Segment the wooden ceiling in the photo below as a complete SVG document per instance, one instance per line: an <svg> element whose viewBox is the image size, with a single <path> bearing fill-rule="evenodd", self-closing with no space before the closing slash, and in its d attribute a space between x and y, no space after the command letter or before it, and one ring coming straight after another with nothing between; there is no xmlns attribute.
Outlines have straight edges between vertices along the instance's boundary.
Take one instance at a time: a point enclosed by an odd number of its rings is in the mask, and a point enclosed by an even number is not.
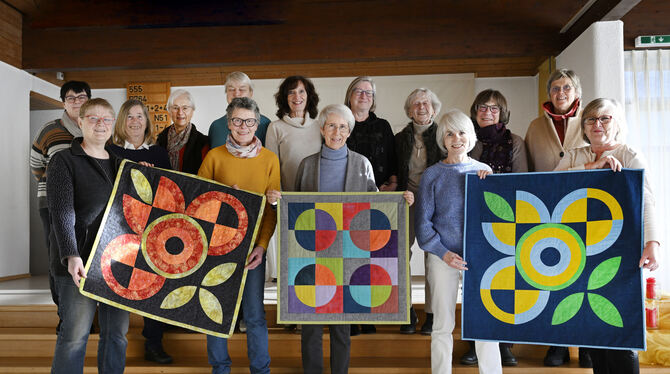
<svg viewBox="0 0 670 374"><path fill-rule="evenodd" d="M226 74L234 70L244 70L253 78L269 78L301 73L309 76L378 75L473 72L479 76L513 76L534 75L542 61L557 54L593 22L618 11L639 23L642 30L650 12L658 17L658 30L667 25L667 0L593 0L471 0L412 0L306 0L184 1L70 0L1 0L23 14L23 35L22 68L56 83L55 72L65 72L65 79L86 79L96 88L119 87L132 80L171 80L174 85L221 84ZM565 33L560 32L587 3L590 8Z"/></svg>

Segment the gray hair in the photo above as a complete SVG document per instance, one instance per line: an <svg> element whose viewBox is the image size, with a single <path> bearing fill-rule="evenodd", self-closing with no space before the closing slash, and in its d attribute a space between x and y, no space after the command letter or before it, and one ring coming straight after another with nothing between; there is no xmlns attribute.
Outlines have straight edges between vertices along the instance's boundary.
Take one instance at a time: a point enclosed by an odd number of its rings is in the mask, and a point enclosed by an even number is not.
<svg viewBox="0 0 670 374"><path fill-rule="evenodd" d="M332 114L338 115L342 118L348 123L350 132L352 132L354 128L355 123L355 119L351 110L346 106L342 104L330 104L321 110L318 116L316 121L322 130L326 122L328 116Z"/></svg>
<svg viewBox="0 0 670 374"><path fill-rule="evenodd" d="M567 69L558 69L552 73L548 79L547 84L547 93L549 97L551 97L550 93L552 84L553 82L562 78L568 78L572 83L575 89L576 97L581 99L582 95L582 89L579 77L577 75L574 71Z"/></svg>
<svg viewBox="0 0 670 374"><path fill-rule="evenodd" d="M594 117L599 112L607 111L611 113L614 121L610 123L616 123L616 131L615 140L619 143L623 143L624 140L627 134L627 124L624 112L623 107L616 99L604 98L597 98L588 103L582 112L581 118L580 122L584 140L590 144L590 141L584 131L586 119L590 117Z"/></svg>
<svg viewBox="0 0 670 374"><path fill-rule="evenodd" d="M194 99L191 93L188 91L184 89L177 89L173 91L172 91L169 97L166 106L168 107L165 109L169 110L169 109L177 98L182 96L186 96L189 101L190 105L195 112L196 107Z"/></svg>
<svg viewBox="0 0 670 374"><path fill-rule="evenodd" d="M226 80L224 85L227 91L228 85L232 82L236 82L247 85L249 87L250 93L253 93L253 85L251 80L248 76L248 75L243 72L237 71L229 73L226 77Z"/></svg>
<svg viewBox="0 0 670 374"><path fill-rule="evenodd" d="M443 115L439 120L436 132L436 140L439 147L445 154L449 152L444 145L444 138L448 131L458 133L462 131L465 133L468 140L468 145L467 152L470 152L474 147L477 141L477 139L471 119L466 114L461 111L453 108Z"/></svg>
<svg viewBox="0 0 670 374"><path fill-rule="evenodd" d="M260 115L259 108L257 104L253 99L246 97L239 97L237 98L233 98L228 106L227 105L226 114L229 121L230 121L233 113L235 109L244 109L248 110L253 111L256 119L260 125Z"/></svg>
<svg viewBox="0 0 670 374"><path fill-rule="evenodd" d="M427 95L430 98L434 112L435 118L439 114L442 104L437 95L430 90L426 88L418 88L413 91L410 94L407 98L404 105L404 109L406 114L408 118L412 119L410 115L410 109L414 101L418 95L423 94Z"/></svg>
<svg viewBox="0 0 670 374"><path fill-rule="evenodd" d="M373 94L373 101L369 111L374 112L376 108L376 85L370 76L359 76L352 81L348 87L345 96L344 105L350 108L351 107L350 102L350 98L353 91L358 83L363 82L368 82L372 86Z"/></svg>

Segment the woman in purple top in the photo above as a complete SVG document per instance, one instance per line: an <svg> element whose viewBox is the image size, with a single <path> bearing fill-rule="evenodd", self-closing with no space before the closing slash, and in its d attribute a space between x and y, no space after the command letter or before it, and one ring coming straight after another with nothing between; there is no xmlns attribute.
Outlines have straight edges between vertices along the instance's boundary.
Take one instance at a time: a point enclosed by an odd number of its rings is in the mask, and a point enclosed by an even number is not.
<svg viewBox="0 0 670 374"><path fill-rule="evenodd" d="M415 231L420 248L429 253L427 260L433 271L429 272L427 281L430 285L434 318L431 339L431 365L433 373L451 373L453 344L452 335L455 323L455 310L459 285L460 271L467 270L466 263L462 257L465 187L465 174L475 172L482 178L493 172L489 166L469 157L468 153L474 146L477 139L470 119L463 113L457 110L453 110L446 113L439 121L436 134L437 143L441 150L448 155L444 160L426 169L420 181L415 221ZM484 342L476 341L476 348L479 355L479 371L485 373L502 373L501 361L497 342Z"/></svg>

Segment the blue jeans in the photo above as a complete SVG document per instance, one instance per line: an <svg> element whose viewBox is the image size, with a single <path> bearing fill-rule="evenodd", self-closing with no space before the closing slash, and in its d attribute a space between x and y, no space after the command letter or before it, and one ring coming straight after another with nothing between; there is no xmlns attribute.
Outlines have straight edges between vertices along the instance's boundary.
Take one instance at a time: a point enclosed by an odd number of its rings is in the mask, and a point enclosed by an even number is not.
<svg viewBox="0 0 670 374"><path fill-rule="evenodd" d="M270 358L268 348L268 332L263 302L264 298L265 266L265 256L262 263L252 270L248 271L241 304L244 311L244 320L247 325L247 350L250 363L250 374L265 374L270 373ZM228 353L227 339L207 335L207 342L208 360L212 368L212 374L226 374L230 373L232 362Z"/></svg>
<svg viewBox="0 0 670 374"><path fill-rule="evenodd" d="M51 373L61 373L66 374L83 373L83 368L87 342L98 302L80 294L78 289L70 276L56 276L55 280L60 300L58 308L62 321L61 327L57 339ZM129 312L104 304L100 302L98 318L101 330L97 357L99 374L124 373L127 342L126 335L128 330Z"/></svg>

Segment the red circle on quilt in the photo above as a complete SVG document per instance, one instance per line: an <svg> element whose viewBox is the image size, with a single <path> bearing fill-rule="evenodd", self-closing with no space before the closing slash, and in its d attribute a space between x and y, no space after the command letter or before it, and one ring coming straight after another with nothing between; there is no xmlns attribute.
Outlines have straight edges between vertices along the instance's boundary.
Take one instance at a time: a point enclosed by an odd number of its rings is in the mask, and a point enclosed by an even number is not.
<svg viewBox="0 0 670 374"><path fill-rule="evenodd" d="M191 274L201 266L207 255L207 243L205 235L199 224L189 216L179 213L175 213L160 217L151 223L145 231L142 240L142 250L149 266L159 274L169 278L180 278ZM170 253L166 247L166 243L173 238L179 239L184 246L179 253Z"/></svg>
<svg viewBox="0 0 670 374"><path fill-rule="evenodd" d="M113 239L105 248L101 257L101 269L103 277L106 283L114 293L126 299L133 300L144 300L154 295L159 292L165 282L166 278L157 274L145 271L134 267L137 255L139 251L141 239L139 235L131 234L124 234ZM112 272L112 260L122 263L133 268L128 287L125 287L120 284Z"/></svg>
<svg viewBox="0 0 670 374"><path fill-rule="evenodd" d="M225 255L238 247L246 235L248 227L248 214L243 204L236 198L229 194L217 191L211 191L202 194L194 199L189 205L186 211L187 215L215 224L209 243L208 255L215 256ZM230 227L216 223L222 203L229 205L236 212L238 221L237 227Z"/></svg>

